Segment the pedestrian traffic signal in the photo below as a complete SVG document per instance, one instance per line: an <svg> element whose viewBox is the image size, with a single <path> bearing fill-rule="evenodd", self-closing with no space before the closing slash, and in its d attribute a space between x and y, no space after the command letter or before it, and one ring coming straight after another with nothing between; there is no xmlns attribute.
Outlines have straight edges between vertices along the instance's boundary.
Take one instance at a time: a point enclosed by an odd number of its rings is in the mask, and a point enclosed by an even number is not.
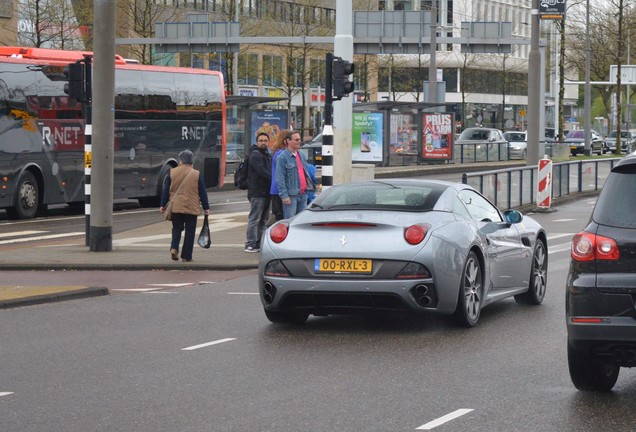
<svg viewBox="0 0 636 432"><path fill-rule="evenodd" d="M344 60L340 57L334 57L332 65L333 91L333 100L340 100L354 91L354 83L349 80L349 76L354 72L354 63Z"/></svg>
<svg viewBox="0 0 636 432"><path fill-rule="evenodd" d="M64 85L64 92L68 94L71 98L75 98L79 101L84 101L86 97L85 65L81 60L71 64L63 70L69 82Z"/></svg>

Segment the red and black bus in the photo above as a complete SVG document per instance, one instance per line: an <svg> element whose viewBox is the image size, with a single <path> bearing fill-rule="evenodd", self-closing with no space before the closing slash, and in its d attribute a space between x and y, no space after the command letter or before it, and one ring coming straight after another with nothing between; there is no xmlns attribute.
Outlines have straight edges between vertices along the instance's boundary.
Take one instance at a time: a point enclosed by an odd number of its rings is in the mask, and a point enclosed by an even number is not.
<svg viewBox="0 0 636 432"><path fill-rule="evenodd" d="M82 103L68 96L64 89L68 83L67 72L69 64L83 59L87 52L15 47L0 47L0 208L5 208L10 218L32 218L51 204L79 205L85 201L85 153L85 108ZM116 59L115 85L114 199L127 198L137 199L142 206L158 206L164 178L170 168L176 166L179 151L191 149L195 156L195 167L203 173L209 191L223 186L226 150L225 118L226 112L223 78L220 72L198 69L130 64L118 55ZM95 184L100 180L92 178L91 183Z"/></svg>

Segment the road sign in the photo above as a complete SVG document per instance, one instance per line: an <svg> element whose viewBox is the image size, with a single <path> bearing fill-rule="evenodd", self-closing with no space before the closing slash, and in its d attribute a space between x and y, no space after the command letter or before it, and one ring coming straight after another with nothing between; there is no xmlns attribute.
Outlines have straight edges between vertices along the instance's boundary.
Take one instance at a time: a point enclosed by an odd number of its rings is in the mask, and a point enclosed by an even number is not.
<svg viewBox="0 0 636 432"><path fill-rule="evenodd" d="M636 65L621 65L621 85L629 85L636 84ZM610 65L610 70L609 81L613 82L617 82L618 66L616 65Z"/></svg>

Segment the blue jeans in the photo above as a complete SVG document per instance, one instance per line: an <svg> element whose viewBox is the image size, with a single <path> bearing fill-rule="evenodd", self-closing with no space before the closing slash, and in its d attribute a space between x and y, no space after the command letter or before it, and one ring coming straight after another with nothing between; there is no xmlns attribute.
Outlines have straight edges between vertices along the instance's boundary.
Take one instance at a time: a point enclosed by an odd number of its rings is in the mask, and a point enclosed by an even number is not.
<svg viewBox="0 0 636 432"><path fill-rule="evenodd" d="M181 252L181 258L188 260L192 259L194 241L196 232L197 221L198 215L185 214L179 213L172 213L172 234L171 249L176 249L178 252L181 238L181 232L185 229L184 243Z"/></svg>
<svg viewBox="0 0 636 432"><path fill-rule="evenodd" d="M307 203L307 194L300 195L293 195L288 197L292 200L290 204L283 204L284 219L287 219L292 217L306 209Z"/></svg>
<svg viewBox="0 0 636 432"><path fill-rule="evenodd" d="M270 209L270 197L254 197L250 199L250 211L248 219L245 248L250 246L257 249L260 248L261 237L265 231L267 222L268 222Z"/></svg>

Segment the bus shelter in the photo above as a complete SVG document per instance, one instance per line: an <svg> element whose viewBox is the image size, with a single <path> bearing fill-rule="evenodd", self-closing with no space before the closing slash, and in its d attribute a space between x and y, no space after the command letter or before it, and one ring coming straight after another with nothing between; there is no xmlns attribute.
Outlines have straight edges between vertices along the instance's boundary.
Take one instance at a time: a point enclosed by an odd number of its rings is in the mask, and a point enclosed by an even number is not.
<svg viewBox="0 0 636 432"><path fill-rule="evenodd" d="M422 102L378 101L355 104L353 108L352 141L352 162L374 163L379 166L399 165L446 162L452 160L454 132L454 115L445 111L445 104L433 104Z"/></svg>
<svg viewBox="0 0 636 432"><path fill-rule="evenodd" d="M228 95L226 99L226 164L235 164L242 160L254 143L256 133L262 131L267 133L270 137L270 147L274 145L278 132L289 127L289 114L287 108L281 103L288 101L288 97L269 97L234 95Z"/></svg>

